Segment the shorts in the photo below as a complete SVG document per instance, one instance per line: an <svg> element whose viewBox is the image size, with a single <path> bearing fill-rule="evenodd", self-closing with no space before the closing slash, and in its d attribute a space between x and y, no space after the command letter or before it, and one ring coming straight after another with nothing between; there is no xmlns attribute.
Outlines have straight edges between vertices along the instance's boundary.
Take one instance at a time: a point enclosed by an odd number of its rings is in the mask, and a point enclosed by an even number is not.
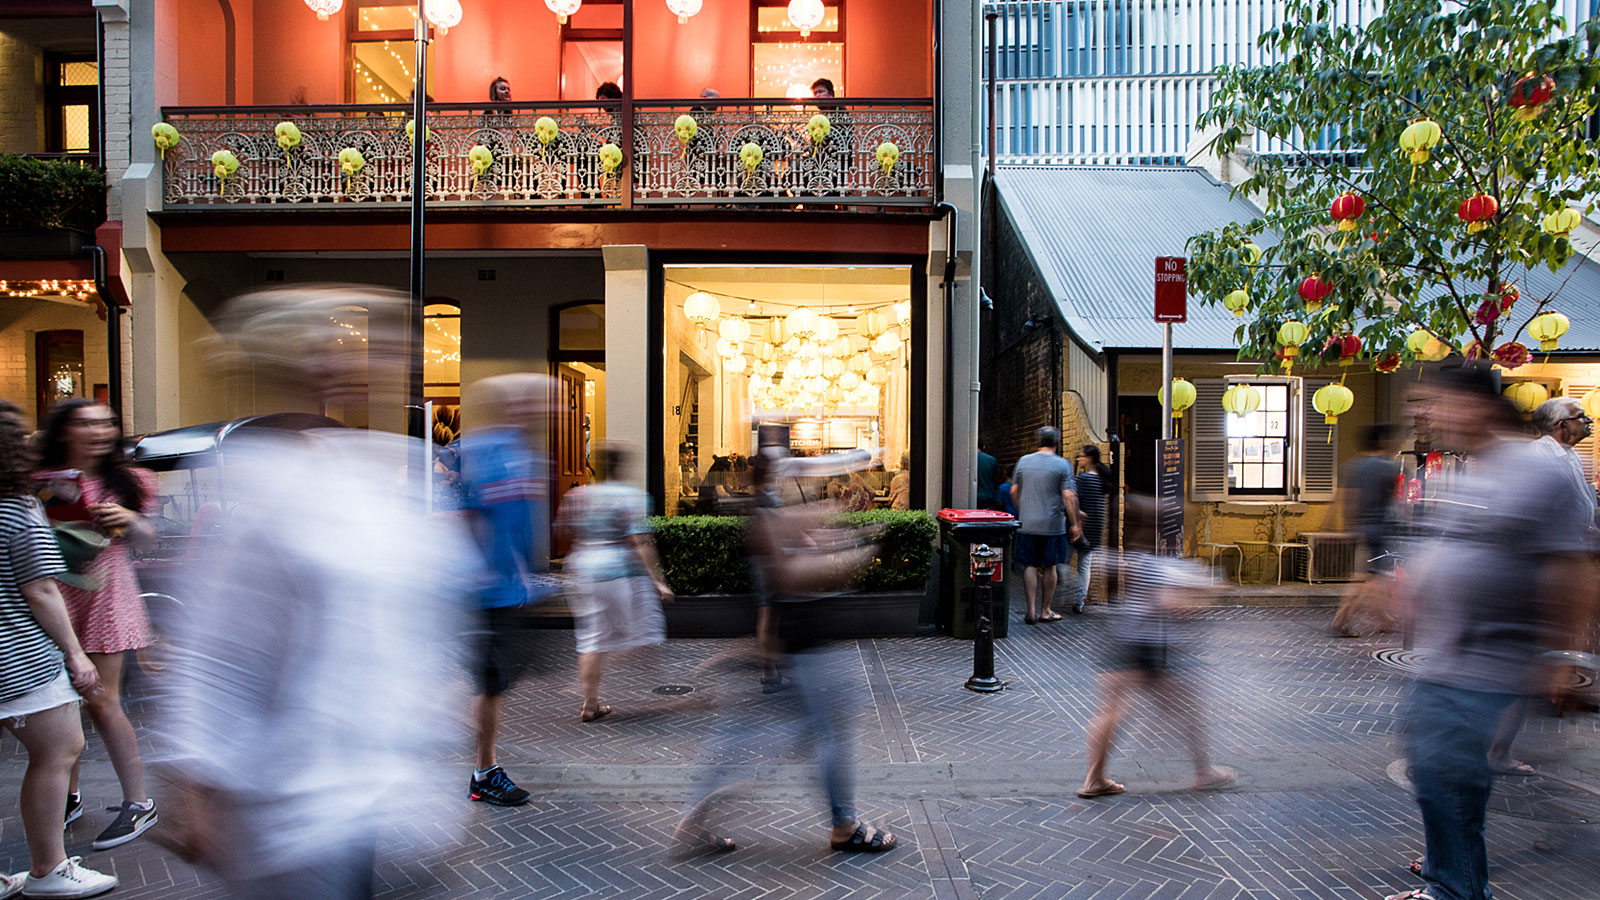
<svg viewBox="0 0 1600 900"><path fill-rule="evenodd" d="M1019 533L1015 538L1014 557L1017 564L1024 567L1039 568L1064 564L1069 555L1070 543L1066 534L1042 535Z"/></svg>
<svg viewBox="0 0 1600 900"><path fill-rule="evenodd" d="M1169 647L1166 643L1146 642L1127 642L1116 646L1111 650L1109 664L1113 671L1138 671L1150 674L1162 674L1170 668Z"/></svg>
<svg viewBox="0 0 1600 900"><path fill-rule="evenodd" d="M492 607L479 610L479 625L472 635L470 665L477 679L478 695L494 697L505 693L520 675L527 655L523 624L517 607Z"/></svg>
<svg viewBox="0 0 1600 900"><path fill-rule="evenodd" d="M27 715L47 711L66 704L80 702L81 698L71 684L70 677L64 666L59 674L48 683L26 694L0 704L0 721L14 727L22 727Z"/></svg>

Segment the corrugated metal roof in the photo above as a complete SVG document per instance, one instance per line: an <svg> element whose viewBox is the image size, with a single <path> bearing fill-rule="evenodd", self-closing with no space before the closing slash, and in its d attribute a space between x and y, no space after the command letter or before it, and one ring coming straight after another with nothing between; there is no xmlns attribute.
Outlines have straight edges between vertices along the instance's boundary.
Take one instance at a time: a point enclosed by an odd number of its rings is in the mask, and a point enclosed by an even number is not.
<svg viewBox="0 0 1600 900"><path fill-rule="evenodd" d="M1191 235L1256 218L1260 210L1243 198L1229 198L1229 186L1216 182L1202 168L1000 167L995 178L998 196L1068 324L1078 338L1095 349L1143 349L1161 346L1161 326L1153 321L1154 261L1159 256L1186 256L1185 243ZM1572 320L1571 331L1561 340L1562 350L1600 350L1600 265L1577 257L1558 273L1541 268L1508 273L1528 298L1543 297L1559 289L1556 306ZM1219 306L1203 306L1191 295L1187 322L1173 326L1175 349L1235 351L1234 332L1240 320ZM1257 238L1264 246L1275 241Z"/></svg>

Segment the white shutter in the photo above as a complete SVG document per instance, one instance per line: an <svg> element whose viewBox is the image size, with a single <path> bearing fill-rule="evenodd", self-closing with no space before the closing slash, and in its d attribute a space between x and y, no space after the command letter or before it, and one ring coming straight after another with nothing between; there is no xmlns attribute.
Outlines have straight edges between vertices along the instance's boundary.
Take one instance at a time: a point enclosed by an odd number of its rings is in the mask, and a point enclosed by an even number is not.
<svg viewBox="0 0 1600 900"><path fill-rule="evenodd" d="M1227 499L1228 477L1225 411L1220 402L1226 386L1224 379L1195 379L1196 400L1184 417L1190 421L1189 447L1190 481L1190 500L1195 501L1222 501Z"/></svg>
<svg viewBox="0 0 1600 900"><path fill-rule="evenodd" d="M1585 480L1591 486L1595 484L1596 470L1596 453L1598 444L1595 435L1589 436L1574 447L1582 463ZM1569 380L1564 380L1562 384L1562 396L1580 401L1590 391L1600 386L1593 383Z"/></svg>
<svg viewBox="0 0 1600 900"><path fill-rule="evenodd" d="M1313 408L1313 396L1318 389L1330 383L1331 379L1316 379L1306 378L1301 380L1301 391L1299 409L1301 415L1300 444L1296 456L1299 461L1300 475L1298 499L1307 502L1331 502L1336 498L1338 426L1326 424L1324 416Z"/></svg>

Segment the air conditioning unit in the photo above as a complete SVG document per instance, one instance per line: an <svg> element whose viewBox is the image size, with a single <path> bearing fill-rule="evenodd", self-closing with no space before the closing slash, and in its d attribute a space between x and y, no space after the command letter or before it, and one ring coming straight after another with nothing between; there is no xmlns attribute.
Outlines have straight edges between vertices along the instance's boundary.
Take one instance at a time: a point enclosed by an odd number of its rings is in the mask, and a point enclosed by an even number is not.
<svg viewBox="0 0 1600 900"><path fill-rule="evenodd" d="M1356 580L1366 569L1362 541L1356 533L1303 533L1300 538L1308 547L1295 550L1295 571L1299 579L1310 583L1323 582L1343 582Z"/></svg>

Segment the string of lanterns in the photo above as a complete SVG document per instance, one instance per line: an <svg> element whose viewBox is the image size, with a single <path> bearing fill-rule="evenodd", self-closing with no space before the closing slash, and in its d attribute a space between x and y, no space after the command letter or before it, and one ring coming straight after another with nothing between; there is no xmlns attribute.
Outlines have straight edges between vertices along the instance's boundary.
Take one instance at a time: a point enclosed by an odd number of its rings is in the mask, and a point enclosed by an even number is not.
<svg viewBox="0 0 1600 900"><path fill-rule="evenodd" d="M757 323L742 315L724 316L717 295L696 289L684 300L684 317L699 330L716 333L714 348L725 373L750 375L748 394L756 408L768 411L821 407L829 412L849 408L877 408L881 397L881 388L891 380L889 368L905 345L896 328L910 328L911 310L909 299L889 305L894 320L879 307L866 309L850 319L818 312L802 304L783 315L772 315ZM853 333L845 332L853 324Z"/></svg>

